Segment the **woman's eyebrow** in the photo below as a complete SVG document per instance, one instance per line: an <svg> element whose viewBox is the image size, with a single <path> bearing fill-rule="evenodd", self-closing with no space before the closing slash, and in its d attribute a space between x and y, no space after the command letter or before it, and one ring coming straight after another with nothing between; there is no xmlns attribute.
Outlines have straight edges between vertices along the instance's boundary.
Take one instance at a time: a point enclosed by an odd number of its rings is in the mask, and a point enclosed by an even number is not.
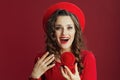
<svg viewBox="0 0 120 80"><path fill-rule="evenodd" d="M66 24L72 26L74 24Z"/></svg>
<svg viewBox="0 0 120 80"><path fill-rule="evenodd" d="M60 27L62 25L58 24L56 24L54 25Z"/></svg>

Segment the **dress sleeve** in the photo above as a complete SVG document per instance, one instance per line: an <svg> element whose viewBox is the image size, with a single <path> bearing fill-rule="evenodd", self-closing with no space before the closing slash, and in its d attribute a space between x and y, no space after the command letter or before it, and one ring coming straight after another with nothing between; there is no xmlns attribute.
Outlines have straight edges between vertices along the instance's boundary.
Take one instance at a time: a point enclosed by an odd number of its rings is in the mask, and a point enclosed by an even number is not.
<svg viewBox="0 0 120 80"><path fill-rule="evenodd" d="M87 52L87 53L84 59L83 66L84 64L84 69L82 75L82 79L80 80L97 80L97 76L96 65L96 61L95 57L92 52Z"/></svg>

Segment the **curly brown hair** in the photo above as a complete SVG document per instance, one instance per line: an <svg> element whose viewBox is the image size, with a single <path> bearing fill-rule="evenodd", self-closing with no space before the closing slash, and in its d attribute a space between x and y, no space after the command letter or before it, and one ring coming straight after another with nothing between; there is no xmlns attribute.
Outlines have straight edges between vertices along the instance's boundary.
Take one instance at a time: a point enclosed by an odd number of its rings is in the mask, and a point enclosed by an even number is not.
<svg viewBox="0 0 120 80"><path fill-rule="evenodd" d="M81 50L84 49L85 49L84 41L83 40L82 36L82 32L79 22L78 24L78 20L77 17L73 14L65 10L56 10L51 17L50 17L45 25L46 29L47 27L46 36L46 51L47 51L51 54L58 55L58 56L60 55L60 51L61 49L57 41L55 34L55 23L57 19L58 16L70 16L74 23L75 27L75 32L76 30L75 34L75 37L71 47L72 52L74 55L76 59L76 61L78 64L78 69L80 74L82 73L83 67L81 55Z"/></svg>

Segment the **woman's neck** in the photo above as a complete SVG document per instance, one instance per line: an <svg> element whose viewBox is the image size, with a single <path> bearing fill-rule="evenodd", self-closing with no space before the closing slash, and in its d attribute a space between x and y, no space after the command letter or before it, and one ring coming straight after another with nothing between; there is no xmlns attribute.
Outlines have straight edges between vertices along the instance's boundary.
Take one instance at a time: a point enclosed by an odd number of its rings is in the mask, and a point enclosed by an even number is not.
<svg viewBox="0 0 120 80"><path fill-rule="evenodd" d="M63 49L59 52L61 52L61 54L65 52L71 52L71 51L70 47L69 49Z"/></svg>
<svg viewBox="0 0 120 80"><path fill-rule="evenodd" d="M56 55L55 61L59 62L60 63L61 63L60 59L60 55L63 53L66 52L72 52L71 49L63 49L59 52L62 53L59 55Z"/></svg>

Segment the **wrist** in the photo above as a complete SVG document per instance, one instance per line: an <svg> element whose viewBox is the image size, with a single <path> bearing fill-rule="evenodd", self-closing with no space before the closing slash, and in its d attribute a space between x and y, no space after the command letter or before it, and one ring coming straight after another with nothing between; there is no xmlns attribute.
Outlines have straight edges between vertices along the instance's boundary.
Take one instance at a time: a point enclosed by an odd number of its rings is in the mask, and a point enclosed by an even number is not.
<svg viewBox="0 0 120 80"><path fill-rule="evenodd" d="M37 73L32 72L30 76L32 78L36 80L38 80L40 77L40 75L35 74Z"/></svg>
<svg viewBox="0 0 120 80"><path fill-rule="evenodd" d="M30 75L29 80L39 80L39 78L31 76Z"/></svg>
<svg viewBox="0 0 120 80"><path fill-rule="evenodd" d="M29 80L39 80L37 79L30 77L29 76Z"/></svg>
<svg viewBox="0 0 120 80"><path fill-rule="evenodd" d="M29 78L29 80L38 80L40 78L34 75L31 75Z"/></svg>

